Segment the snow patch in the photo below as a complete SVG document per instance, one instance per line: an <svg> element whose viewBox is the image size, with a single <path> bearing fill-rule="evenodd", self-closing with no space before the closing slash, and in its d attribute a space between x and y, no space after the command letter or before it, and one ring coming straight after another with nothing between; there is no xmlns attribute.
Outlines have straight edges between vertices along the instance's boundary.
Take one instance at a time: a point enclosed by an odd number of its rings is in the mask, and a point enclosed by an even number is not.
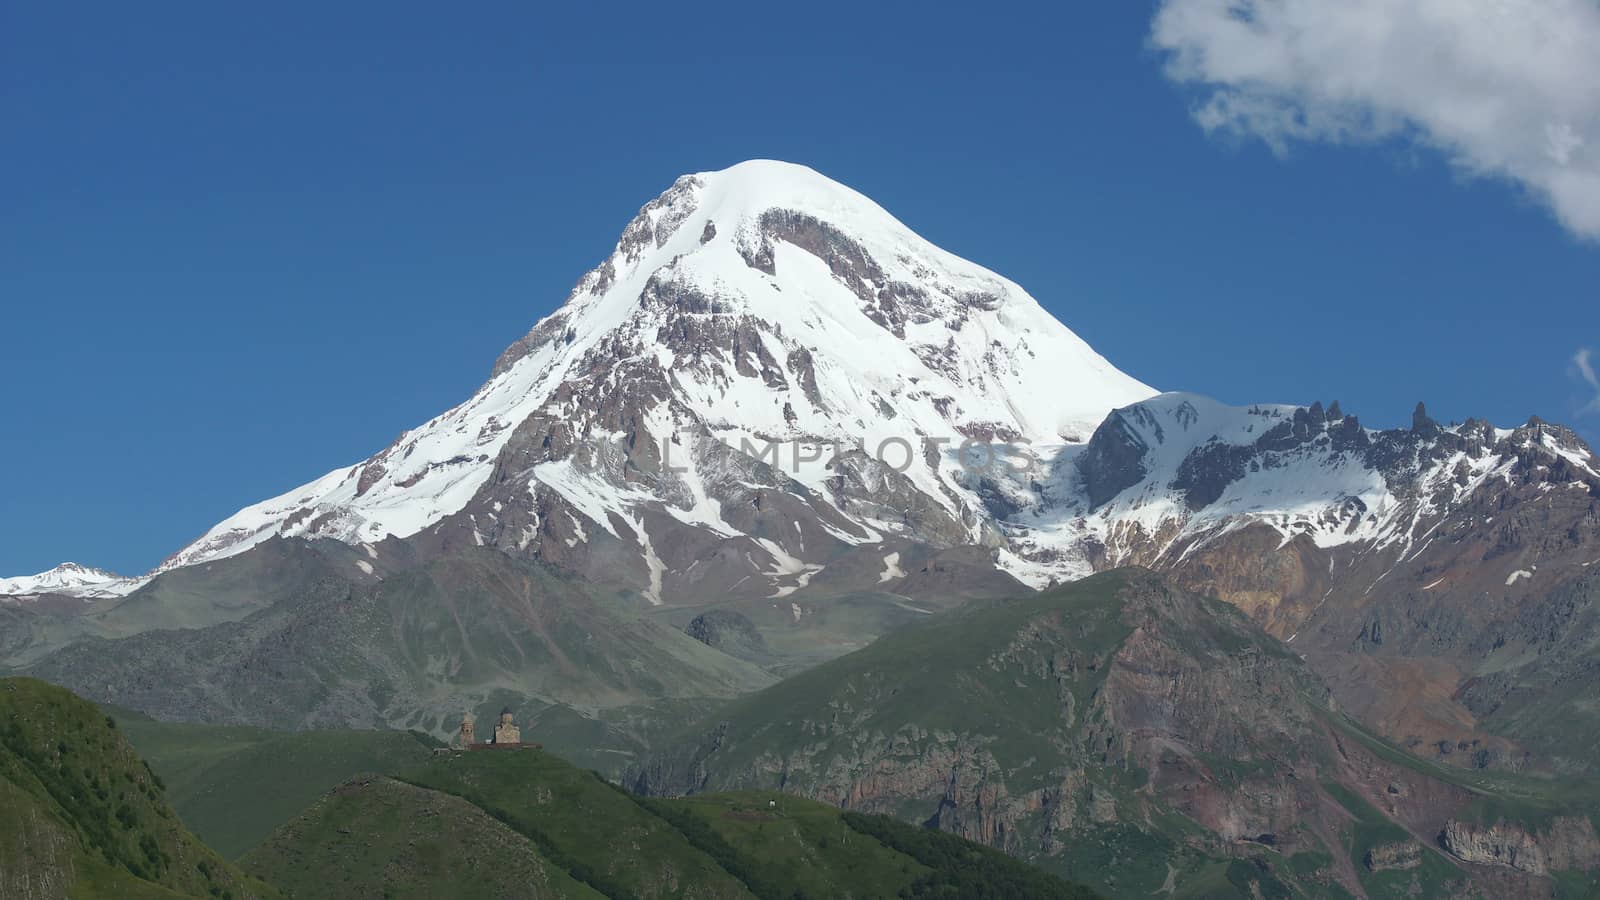
<svg viewBox="0 0 1600 900"><path fill-rule="evenodd" d="M905 577L906 573L899 567L900 552L893 552L886 555L883 559L885 568L878 578L878 583L884 583L899 578Z"/></svg>

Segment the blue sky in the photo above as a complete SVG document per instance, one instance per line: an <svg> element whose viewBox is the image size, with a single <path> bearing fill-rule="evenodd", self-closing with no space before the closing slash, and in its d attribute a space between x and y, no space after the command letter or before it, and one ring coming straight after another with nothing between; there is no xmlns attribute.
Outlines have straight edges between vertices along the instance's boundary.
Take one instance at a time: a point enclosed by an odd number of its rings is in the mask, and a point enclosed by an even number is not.
<svg viewBox="0 0 1600 900"><path fill-rule="evenodd" d="M0 490L0 575L32 573L65 559L141 572L234 510L369 455L402 431L468 397L502 349L558 304L636 210L681 175L761 156L805 163L868 194L932 241L1011 277L1122 369L1159 388L1199 391L1232 403L1338 401L1372 426L1401 424L1420 398L1440 420L1478 416L1513 425L1533 414L1577 425L1594 442L1600 421L1573 357L1600 342L1600 249L1587 229L1582 191L1491 141L1428 118L1429 99L1367 117L1367 134L1327 121L1306 87L1216 68L1228 56L1204 27L1151 40L1159 10L1205 16L1209 0L1096 4L984 4L977 14L925 4L764 4L478 5L469 13L428 4L275 4L242 13L212 4L9 4L0 20ZM1275 126L1227 79L1277 86L1266 101L1307 105ZM1547 129L1547 144L1584 153L1582 135Z"/></svg>

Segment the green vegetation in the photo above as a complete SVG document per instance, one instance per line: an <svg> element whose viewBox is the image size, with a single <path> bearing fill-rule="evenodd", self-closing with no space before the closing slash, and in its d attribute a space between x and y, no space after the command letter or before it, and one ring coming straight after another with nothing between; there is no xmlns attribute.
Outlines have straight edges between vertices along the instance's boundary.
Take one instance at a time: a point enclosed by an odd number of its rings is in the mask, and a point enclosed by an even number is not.
<svg viewBox="0 0 1600 900"><path fill-rule="evenodd" d="M1588 872L1559 872L1554 875L1555 889L1554 900L1592 900L1600 895L1600 873Z"/></svg>
<svg viewBox="0 0 1600 900"><path fill-rule="evenodd" d="M915 859L933 871L917 878L904 896L938 898L1056 898L1060 900L1090 900L1097 895L1086 888L1063 881L1049 874L1021 863L999 851L970 842L948 833L921 828L886 817L847 812L842 814L843 821L853 829Z"/></svg>
<svg viewBox="0 0 1600 900"><path fill-rule="evenodd" d="M1344 849L1355 866L1363 886L1372 898L1450 898L1460 896L1466 881L1466 875L1436 849L1417 842L1411 834L1388 819L1366 801L1342 785L1329 781L1321 785L1352 817L1354 821L1346 828ZM1367 854L1377 847L1394 843L1418 844L1421 850L1421 865L1413 869L1373 871L1365 865Z"/></svg>
<svg viewBox="0 0 1600 900"><path fill-rule="evenodd" d="M243 898L277 896L272 890L247 878L185 830L166 799L161 782L138 757L108 716L67 691L30 678L0 678L0 809L0 896L149 897L194 897Z"/></svg>
<svg viewBox="0 0 1600 900"><path fill-rule="evenodd" d="M603 896L545 860L531 841L462 799L377 776L363 777L336 789L244 857L240 864L249 872L279 887L296 900L314 900L366 896L390 898L497 898L534 895L561 898L598 898Z"/></svg>
<svg viewBox="0 0 1600 900"><path fill-rule="evenodd" d="M1576 614L1572 621L1564 622L1553 646L1543 643L1525 651L1496 670L1493 677L1504 680L1514 701L1501 703L1478 723L1481 728L1512 739L1550 762L1558 771L1600 772L1600 651L1600 571L1590 570L1586 577L1565 582L1546 600L1549 609L1570 609Z"/></svg>
<svg viewBox="0 0 1600 900"><path fill-rule="evenodd" d="M1420 773L1432 779L1457 786L1477 795L1477 799L1455 814L1455 818L1480 824L1491 824L1498 821L1515 822L1530 830L1539 830L1558 817L1589 818L1596 830L1600 832L1600 777L1572 775L1554 777L1493 770L1474 770L1455 768L1415 757L1385 741L1356 720L1342 715L1329 717L1329 723L1359 741L1380 758Z"/></svg>
<svg viewBox="0 0 1600 900"><path fill-rule="evenodd" d="M1096 895L1003 854L946 833L922 829L883 817L846 813L828 805L776 793L742 792L668 800L642 799L546 753L524 750L457 754L435 760L404 778L411 784L462 797L529 839L544 860L606 896L720 896L788 900L809 897L999 897L1090 898Z"/></svg>
<svg viewBox="0 0 1600 900"><path fill-rule="evenodd" d="M1059 887L1067 883L954 836L929 831L922 840L970 850L971 870L937 869L848 825L837 808L787 795L759 792L704 795L681 800L644 800L550 754L533 750L432 756L428 737L400 732L279 732L256 728L159 722L132 712L112 710L127 736L148 757L187 824L219 850L241 857L245 869L297 897L339 896L358 887L395 896L428 896L428 885L455 884L461 896L494 896L496 881L482 873L465 875L446 862L459 856L482 859L474 845L496 846L516 861L512 871L546 872L552 884L568 883L559 896L632 896L666 880L705 885L730 897L945 896L978 873L1009 866L1015 878L1036 877ZM409 826L415 819L429 824L420 834Z"/></svg>
<svg viewBox="0 0 1600 900"><path fill-rule="evenodd" d="M721 747L716 765L720 771L746 771L757 755L789 753L802 744L821 756L848 752L862 734L893 735L911 723L919 733L981 734L999 764L1013 776L1007 783L1014 793L1045 786L1051 776L1046 761L1058 759L1063 732L1072 729L1063 719L1063 702L1081 716L1109 673L1108 657L1133 629L1122 617L1124 577L1114 574L1076 583L1065 589L1013 601L984 603L908 625L863 649L788 678L760 692L732 702L702 722L687 726L665 743L692 747L709 727L727 722L729 735L762 735L759 741L730 741ZM994 657L1024 631L1046 634L1050 649L1071 648L1049 661L1020 653L1000 663ZM854 713L844 722L829 707L848 699ZM1060 665L1070 670L1039 678L1040 665ZM809 723L829 723L816 730Z"/></svg>
<svg viewBox="0 0 1600 900"><path fill-rule="evenodd" d="M278 732L254 728L164 723L140 715L117 711L116 717L132 745L148 760L155 773L166 782L169 798L185 824L209 845L230 858L238 857L336 786L363 772L390 774L421 764L436 743L424 735L395 731L326 731Z"/></svg>
<svg viewBox="0 0 1600 900"><path fill-rule="evenodd" d="M1149 895L1161 889L1171 877L1174 883L1190 883L1216 860L1184 846L1163 830L1147 830L1128 825L1110 823L1078 830L1069 844L1048 865L1065 876L1123 896Z"/></svg>
<svg viewBox="0 0 1600 900"><path fill-rule="evenodd" d="M1184 877L1175 880L1172 896L1181 900L1234 900L1238 898L1258 898L1262 900L1286 900L1306 895L1292 890L1274 874L1267 860L1259 858L1252 860L1234 859L1211 862Z"/></svg>
<svg viewBox="0 0 1600 900"><path fill-rule="evenodd" d="M820 898L841 896L890 897L903 893L930 870L908 856L854 831L837 808L799 798L764 792L741 792L671 800L637 800L648 810L670 823L694 845L743 882L756 897L783 900L800 897Z"/></svg>
<svg viewBox="0 0 1600 900"><path fill-rule="evenodd" d="M1328 853L1313 851L1303 851L1294 854L1288 858L1288 870L1294 881L1313 896L1333 900L1348 900L1354 896L1334 880L1337 860Z"/></svg>
<svg viewBox="0 0 1600 900"><path fill-rule="evenodd" d="M522 716L557 702L587 710L712 697L730 698L772 683L772 675L623 605L616 595L534 562L514 560L489 548L471 548L374 582L353 566L372 563L354 548L269 541L283 560L271 567L281 581L253 589L247 614L201 627L159 627L134 633L85 637L84 642L35 657L31 625L23 621L0 637L0 654L15 639L29 645L0 658L0 666L25 661L36 676L82 691L100 702L144 710L165 718L239 721L288 731L316 723L394 723L437 735L452 728L464 706L499 690ZM225 589L255 572L255 551L199 568L181 598L199 597L209 584ZM171 572L130 596L115 609L143 609L175 597ZM289 570L326 573L306 584Z"/></svg>
<svg viewBox="0 0 1600 900"><path fill-rule="evenodd" d="M681 800L645 800L545 752L530 749L436 755L427 737L400 732L308 732L288 735L259 729L169 724L119 711L123 723L59 688L25 678L0 680L0 809L0 896L157 898L290 898L546 896L560 898L637 897L756 898L853 897L1093 897L1090 893L993 850L950 836L785 795L758 793L710 795ZM239 842L255 828L278 826L240 860L249 877L186 832L166 798L167 781L217 834ZM315 784L341 776L346 780L279 823L271 821ZM363 760L410 769L404 780L375 774L343 776ZM166 779L135 755L130 735L159 760Z"/></svg>
<svg viewBox="0 0 1600 900"><path fill-rule="evenodd" d="M691 844L680 832L589 771L578 769L556 757L534 749L467 753L438 758L402 777L409 783L462 797L531 840L544 858L606 896L671 896L672 885L695 886L702 896L746 896L744 884Z"/></svg>

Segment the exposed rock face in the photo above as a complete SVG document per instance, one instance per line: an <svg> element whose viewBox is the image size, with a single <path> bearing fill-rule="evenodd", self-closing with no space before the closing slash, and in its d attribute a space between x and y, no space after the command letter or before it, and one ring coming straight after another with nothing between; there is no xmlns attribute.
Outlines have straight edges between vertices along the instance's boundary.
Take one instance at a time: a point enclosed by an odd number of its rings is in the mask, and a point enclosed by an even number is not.
<svg viewBox="0 0 1600 900"><path fill-rule="evenodd" d="M1374 847L1367 852L1363 861L1368 869L1375 872L1413 869L1422 865L1423 847L1412 840L1385 844Z"/></svg>
<svg viewBox="0 0 1600 900"><path fill-rule="evenodd" d="M744 659L758 659L768 655L768 650L764 639L751 620L738 612L730 610L714 610L695 617L684 630L689 636L711 647Z"/></svg>
<svg viewBox="0 0 1600 900"><path fill-rule="evenodd" d="M1139 483L1148 473L1144 462L1149 446L1129 420L1134 420L1152 429L1158 437L1161 433L1160 427L1143 407L1115 411L1097 428L1083 453L1078 466L1082 474L1089 503L1092 508L1098 508L1123 491Z"/></svg>
<svg viewBox="0 0 1600 900"><path fill-rule="evenodd" d="M1600 867L1600 840L1590 819L1564 817L1556 819L1547 827L1538 831L1531 831L1521 825L1500 821L1488 826L1450 820L1440 834L1440 844L1449 853L1467 862L1510 868L1536 875L1547 875L1553 872L1590 870Z"/></svg>

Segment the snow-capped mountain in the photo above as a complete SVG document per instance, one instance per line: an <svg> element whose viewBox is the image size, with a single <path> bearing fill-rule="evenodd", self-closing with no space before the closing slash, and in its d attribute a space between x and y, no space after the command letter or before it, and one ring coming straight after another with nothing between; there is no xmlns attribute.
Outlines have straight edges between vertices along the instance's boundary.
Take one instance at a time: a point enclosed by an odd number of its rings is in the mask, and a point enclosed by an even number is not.
<svg viewBox="0 0 1600 900"><path fill-rule="evenodd" d="M1252 527L1270 531L1279 548L1298 541L1337 557L1344 565L1376 558L1392 568L1421 554L1449 516L1511 486L1535 484L1538 495L1567 491L1585 499L1600 495L1600 461L1570 429L1534 421L1518 429L1502 429L1477 420L1445 426L1433 421L1419 403L1410 429L1371 430L1337 405L1229 407L1198 395L1171 392L1112 412L1086 445L1063 447L1050 461L1048 478L994 485L1007 508L998 519L1012 551L1026 563L1016 568L1037 580L1059 576L1080 577L1100 568L1131 563L1170 569Z"/></svg>
<svg viewBox="0 0 1600 900"><path fill-rule="evenodd" d="M507 349L477 394L371 457L231 516L164 563L160 572L237 555L272 537L330 538L356 545L374 563L393 539L431 556L459 546L488 546L551 563L660 603L719 597L787 598L840 558L871 558L867 589L892 590L900 581L898 546L982 547L994 566L1035 587L1127 562L1179 569L1246 541L1261 553L1309 543L1334 566L1385 574L1426 544L1446 517L1506 485L1539 481L1543 491L1598 491L1600 464L1572 432L1540 423L1509 431L1477 422L1441 427L1419 409L1413 428L1373 432L1333 405L1229 407L1191 394L1161 394L1117 370L1013 282L931 245L867 198L805 167L754 161L681 178L629 222L611 255L581 279L563 306ZM1282 626L1286 637L1303 621L1303 609Z"/></svg>
<svg viewBox="0 0 1600 900"><path fill-rule="evenodd" d="M755 160L722 171L684 176L629 223L611 256L583 277L565 304L504 353L478 394L364 462L237 513L171 558L163 569L234 555L273 535L325 537L366 544L427 533L538 555L587 570L586 561L632 569L638 586L655 601L697 561L696 584L752 582L763 593L791 586L846 547L899 535L948 544L998 542L993 523L955 458L963 441L989 438L1046 445L1085 441L1111 409L1151 396L1153 390L1117 370L1012 282L930 245L867 198L802 166ZM630 553L586 546L596 541L632 548Z"/></svg>
<svg viewBox="0 0 1600 900"><path fill-rule="evenodd" d="M0 579L0 596L32 596L50 594L93 599L125 595L144 583L144 579L127 578L108 571L84 566L71 562L65 562L47 571L29 576Z"/></svg>

